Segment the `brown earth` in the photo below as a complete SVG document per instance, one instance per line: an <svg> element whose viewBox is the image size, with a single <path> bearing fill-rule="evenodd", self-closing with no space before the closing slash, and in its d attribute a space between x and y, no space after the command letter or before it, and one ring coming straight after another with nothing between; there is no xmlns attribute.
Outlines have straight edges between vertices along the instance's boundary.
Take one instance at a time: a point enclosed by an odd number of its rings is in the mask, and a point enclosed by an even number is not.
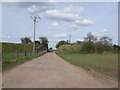
<svg viewBox="0 0 120 90"><path fill-rule="evenodd" d="M48 53L40 57L36 58L31 61L25 63L9 70L10 71L3 72L3 88L117 88L118 86L118 82L114 78L108 77L99 73L94 72L96 71L86 70L82 68L77 67L65 61L58 56L54 53Z"/></svg>

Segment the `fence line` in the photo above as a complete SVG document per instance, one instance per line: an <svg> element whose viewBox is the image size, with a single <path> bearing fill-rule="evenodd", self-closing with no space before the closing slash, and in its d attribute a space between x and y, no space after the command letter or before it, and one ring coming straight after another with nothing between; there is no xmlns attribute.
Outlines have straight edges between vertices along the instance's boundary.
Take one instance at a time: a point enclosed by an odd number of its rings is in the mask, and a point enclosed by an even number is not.
<svg viewBox="0 0 120 90"><path fill-rule="evenodd" d="M40 48L35 48L35 52L33 55L33 50L22 50L22 51L18 49L19 50L15 50L9 51L9 50L4 52L3 50L2 54L2 59L4 60L8 60L17 59L15 60L19 59L24 58L28 56L31 56L42 53L47 52L47 47L43 46Z"/></svg>

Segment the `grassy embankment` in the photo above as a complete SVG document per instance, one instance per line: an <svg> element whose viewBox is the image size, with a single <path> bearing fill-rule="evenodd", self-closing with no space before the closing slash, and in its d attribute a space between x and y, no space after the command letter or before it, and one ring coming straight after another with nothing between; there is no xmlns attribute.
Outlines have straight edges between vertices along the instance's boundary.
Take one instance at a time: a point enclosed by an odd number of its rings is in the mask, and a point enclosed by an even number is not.
<svg viewBox="0 0 120 90"><path fill-rule="evenodd" d="M86 69L91 69L104 74L109 75L107 76L117 77L118 73L118 55L116 54L111 53L95 54L84 54L80 52L81 46L79 45L61 45L63 46L59 47L59 50L63 50L64 51L56 52L57 54L58 55L65 60L77 66L82 67Z"/></svg>
<svg viewBox="0 0 120 90"><path fill-rule="evenodd" d="M45 52L43 53L37 53L33 55L32 52L32 44L22 44L8 43L2 43L2 70L4 71L15 66L30 60L32 60L32 59L42 55L46 53ZM39 47L41 47L41 45L36 46Z"/></svg>

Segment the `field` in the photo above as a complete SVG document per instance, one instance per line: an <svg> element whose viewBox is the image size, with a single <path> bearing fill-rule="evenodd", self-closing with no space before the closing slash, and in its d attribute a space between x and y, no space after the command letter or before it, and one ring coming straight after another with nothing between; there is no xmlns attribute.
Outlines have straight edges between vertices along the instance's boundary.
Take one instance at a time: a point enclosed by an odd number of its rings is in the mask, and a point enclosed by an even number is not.
<svg viewBox="0 0 120 90"><path fill-rule="evenodd" d="M38 52L33 55L32 50L32 44L23 44L9 43L2 43L2 67L3 71L10 68L14 66L22 63L26 61L31 60L31 59L39 56L43 54L43 52ZM36 46L40 48L41 46L42 45L38 45Z"/></svg>
<svg viewBox="0 0 120 90"><path fill-rule="evenodd" d="M101 73L105 74L109 76L116 77L118 77L118 56L117 54L113 54L109 53L110 54L106 53L108 54L84 54L79 51L76 49L76 52L74 49L74 51L67 49L66 50L58 52L57 53L60 57L69 62L72 64L76 65L77 66L82 67L86 69L91 69ZM75 49L75 46L74 47Z"/></svg>

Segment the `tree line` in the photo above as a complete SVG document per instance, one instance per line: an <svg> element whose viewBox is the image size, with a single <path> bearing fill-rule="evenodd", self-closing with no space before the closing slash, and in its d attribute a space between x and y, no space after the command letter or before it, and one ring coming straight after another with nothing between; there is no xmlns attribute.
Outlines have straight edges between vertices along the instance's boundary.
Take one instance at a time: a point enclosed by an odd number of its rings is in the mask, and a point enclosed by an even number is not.
<svg viewBox="0 0 120 90"><path fill-rule="evenodd" d="M104 36L100 38L97 38L96 35L95 37L93 33L90 32L88 33L87 34L84 38L84 41L77 41L74 43L69 43L68 39L67 41L64 41L64 40L57 43L56 48L59 48L61 45L66 44L72 44L72 45L76 44L80 44L82 47L81 52L88 53L102 53L106 51L111 52L118 53L118 52L120 48L118 45L113 45L112 40L110 37Z"/></svg>
<svg viewBox="0 0 120 90"><path fill-rule="evenodd" d="M39 37L39 40L37 41L35 41L36 46L37 45L41 45L41 44L47 47L48 50L48 45L49 41L48 41L47 37ZM25 37L20 39L21 41L21 43L33 44L34 42L32 42L32 41L29 37Z"/></svg>
<svg viewBox="0 0 120 90"><path fill-rule="evenodd" d="M41 44L39 43L44 44L48 44L48 40L47 37L39 37L39 41L35 41L35 43ZM22 44L23 43L32 44L33 43L31 39L29 38L31 37L22 37L24 38L20 38Z"/></svg>

